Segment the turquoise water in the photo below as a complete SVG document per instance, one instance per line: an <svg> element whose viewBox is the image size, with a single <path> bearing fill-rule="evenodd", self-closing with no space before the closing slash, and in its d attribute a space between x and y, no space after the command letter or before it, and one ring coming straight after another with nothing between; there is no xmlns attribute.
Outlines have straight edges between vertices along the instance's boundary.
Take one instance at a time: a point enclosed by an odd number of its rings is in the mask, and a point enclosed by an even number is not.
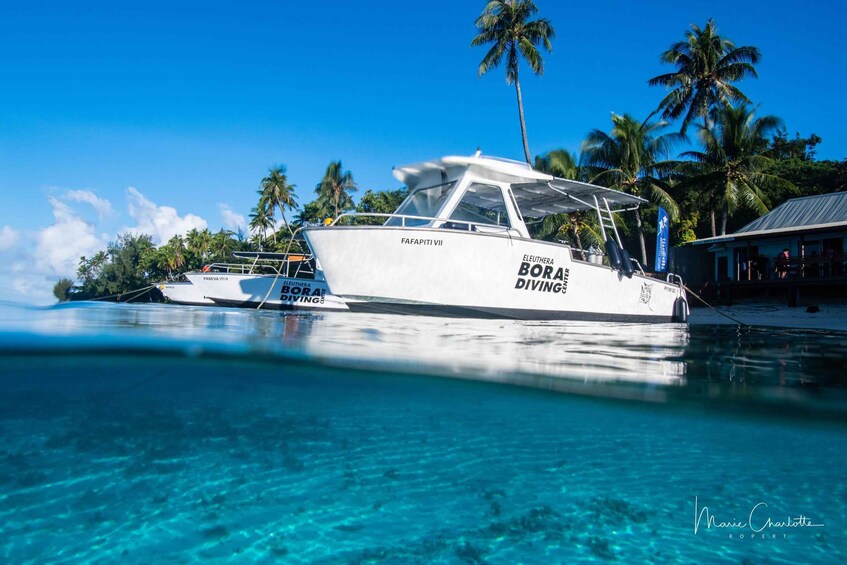
<svg viewBox="0 0 847 565"><path fill-rule="evenodd" d="M0 305L0 559L4 562L199 562L212 560L319 563L554 563L571 561L689 563L837 563L847 561L847 333L723 326L575 324L358 315L277 313L158 305L71 304L47 309ZM695 501L716 518L711 528L703 515L695 534ZM780 523L803 515L814 526L785 527ZM720 522L745 522L752 511L754 532L748 525L718 527Z"/></svg>

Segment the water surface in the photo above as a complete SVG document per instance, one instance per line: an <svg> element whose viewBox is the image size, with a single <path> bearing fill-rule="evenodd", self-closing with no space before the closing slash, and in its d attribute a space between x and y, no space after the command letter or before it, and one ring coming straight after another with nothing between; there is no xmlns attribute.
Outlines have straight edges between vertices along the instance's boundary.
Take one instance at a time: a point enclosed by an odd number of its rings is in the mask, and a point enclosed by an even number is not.
<svg viewBox="0 0 847 565"><path fill-rule="evenodd" d="M835 563L847 559L844 394L847 335L836 332L735 327L464 320L341 313L299 314L153 305L75 304L45 309L1 307L0 432L0 557L4 562L104 560L130 562L187 562L234 558L255 561L382 563L419 562L620 562ZM695 527L695 499L720 521L746 521L755 506L753 527ZM759 528L769 516L777 523L802 514L817 526Z"/></svg>

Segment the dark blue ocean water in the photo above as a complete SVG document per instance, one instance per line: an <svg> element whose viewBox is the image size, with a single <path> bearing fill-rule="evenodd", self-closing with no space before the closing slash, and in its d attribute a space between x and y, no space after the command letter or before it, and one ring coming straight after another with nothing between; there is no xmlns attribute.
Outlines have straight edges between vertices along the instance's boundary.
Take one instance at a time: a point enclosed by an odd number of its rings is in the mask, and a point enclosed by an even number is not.
<svg viewBox="0 0 847 565"><path fill-rule="evenodd" d="M232 561L354 563L548 563L587 561L633 563L835 563L847 561L847 333L707 326L546 323L333 314L300 314L154 305L76 304L45 309L0 305L0 559L4 562L167 562Z"/></svg>

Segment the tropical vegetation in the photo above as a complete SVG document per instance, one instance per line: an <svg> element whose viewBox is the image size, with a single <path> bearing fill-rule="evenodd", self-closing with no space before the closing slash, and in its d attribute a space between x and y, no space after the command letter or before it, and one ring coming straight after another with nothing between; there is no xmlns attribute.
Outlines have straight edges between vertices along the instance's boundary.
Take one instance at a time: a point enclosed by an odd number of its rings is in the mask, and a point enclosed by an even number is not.
<svg viewBox="0 0 847 565"><path fill-rule="evenodd" d="M611 127L589 130L577 153L557 147L534 157L533 168L563 178L609 186L644 198L649 202L633 213L615 215L616 225L626 247L638 248L642 265L648 269L659 205L672 216L671 244L734 231L790 197L847 190L847 160L818 160L815 152L823 140L815 134L790 136L779 117L761 114L736 84L744 78L755 78L761 55L756 46L739 46L719 34L714 20L702 27L694 26L659 56L662 62L675 66L674 71L648 79L648 84L667 89L654 112L643 120L627 113L613 115ZM157 299L150 285L213 262L232 262L232 250L303 251L293 237L303 225L320 224L345 212L392 213L409 193L405 188L391 191L365 190L357 202L353 197L360 188L341 160L332 160L314 187L314 200L298 205L295 185L289 183L285 165L272 166L259 182L258 199L249 214L249 233L193 229L156 245L150 235L125 233L91 257L81 257L76 278L57 281L53 292L59 300L98 298L141 300ZM555 33L549 20L535 17L539 10L531 0L494 0L487 3L477 20L472 46L489 46L477 70L480 76L504 63L507 83L515 85L524 157L530 161L519 75L522 60L535 75L544 71L540 48L549 52ZM602 242L597 218L586 212L525 219L533 238L567 241L581 252ZM351 223L382 223L378 216L351 217Z"/></svg>
<svg viewBox="0 0 847 565"><path fill-rule="evenodd" d="M257 209L263 211L273 223L275 210L279 209L283 223L291 233L291 228L286 219L285 214L286 209L296 210L295 185L288 184L286 173L286 167L282 165L271 168L267 176L262 179L259 192L260 197ZM275 229L272 233L276 242Z"/></svg>
<svg viewBox="0 0 847 565"><path fill-rule="evenodd" d="M721 235L725 234L729 215L744 206L762 215L769 210L770 199L768 194L779 189L797 192L791 183L767 171L772 168L774 161L765 154L768 149L769 137L779 131L782 121L773 116L756 117L755 112L743 104L736 108L729 106L717 106L711 113L712 127L701 126L699 134L703 149L683 152L682 156L691 159L679 169L686 172L685 187L705 196L708 203L711 222L711 236L717 235L715 222L718 210L721 215Z"/></svg>
<svg viewBox="0 0 847 565"><path fill-rule="evenodd" d="M585 212L576 212L551 215L534 221L528 221L528 228L532 237L539 239L550 239L568 242L578 250L585 260L585 248L599 246L602 241L599 224L595 218ZM538 171L553 175L559 178L574 180L586 181L587 168L580 166L576 155L565 150L558 149L535 157L533 168Z"/></svg>
<svg viewBox="0 0 847 565"><path fill-rule="evenodd" d="M734 103L750 104L750 100L732 83L747 77L758 78L754 65L759 62L760 54L756 47L748 46L736 47L732 41L719 35L714 21L710 19L702 29L694 24L683 41L677 42L661 55L660 61L676 66L676 71L651 78L647 83L654 86L663 86L671 90L658 105L663 118L674 120L682 117L680 132L684 133L691 122L698 117L703 117L704 127L708 127L707 117L712 109Z"/></svg>
<svg viewBox="0 0 847 565"><path fill-rule="evenodd" d="M555 31L551 23L545 18L529 19L539 11L533 0L493 0L488 2L475 23L479 33L472 39L471 46L492 45L478 66L478 75L482 76L492 69L498 67L505 58L506 82L515 86L523 146L526 162L532 163L527 137L522 96L519 77L520 59L524 59L534 74L542 75L544 71L544 63L538 47L543 46L548 52L552 51L551 39L555 38Z"/></svg>
<svg viewBox="0 0 847 565"><path fill-rule="evenodd" d="M629 115L612 115L613 126L610 134L597 128L589 133L584 143L585 165L594 171L591 180L633 195L642 197L665 208L672 219L678 215L678 205L670 193L670 186L666 180L668 172L676 166L676 162L668 159L672 148L681 141L681 133L658 133L667 124L663 122L639 121ZM642 266L647 264L647 254L641 208L636 208L634 212L635 224L641 255Z"/></svg>
<svg viewBox="0 0 847 565"><path fill-rule="evenodd" d="M339 160L330 162L323 177L315 188L317 209L318 216L325 217L337 217L341 211L350 210L355 207L351 193L357 191L358 185L354 182L352 173L348 170L344 171L342 162Z"/></svg>

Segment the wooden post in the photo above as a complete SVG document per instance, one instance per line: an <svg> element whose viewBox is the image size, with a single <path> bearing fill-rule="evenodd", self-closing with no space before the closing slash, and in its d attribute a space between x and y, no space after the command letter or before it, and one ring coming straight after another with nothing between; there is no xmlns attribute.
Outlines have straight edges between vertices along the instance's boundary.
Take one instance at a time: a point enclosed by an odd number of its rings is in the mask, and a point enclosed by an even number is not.
<svg viewBox="0 0 847 565"><path fill-rule="evenodd" d="M805 246L804 235L801 235L800 240L800 269L799 278L804 278L805 262Z"/></svg>
<svg viewBox="0 0 847 565"><path fill-rule="evenodd" d="M749 238L747 244L747 279L748 281L752 280L752 275L751 273L752 269L751 246Z"/></svg>

